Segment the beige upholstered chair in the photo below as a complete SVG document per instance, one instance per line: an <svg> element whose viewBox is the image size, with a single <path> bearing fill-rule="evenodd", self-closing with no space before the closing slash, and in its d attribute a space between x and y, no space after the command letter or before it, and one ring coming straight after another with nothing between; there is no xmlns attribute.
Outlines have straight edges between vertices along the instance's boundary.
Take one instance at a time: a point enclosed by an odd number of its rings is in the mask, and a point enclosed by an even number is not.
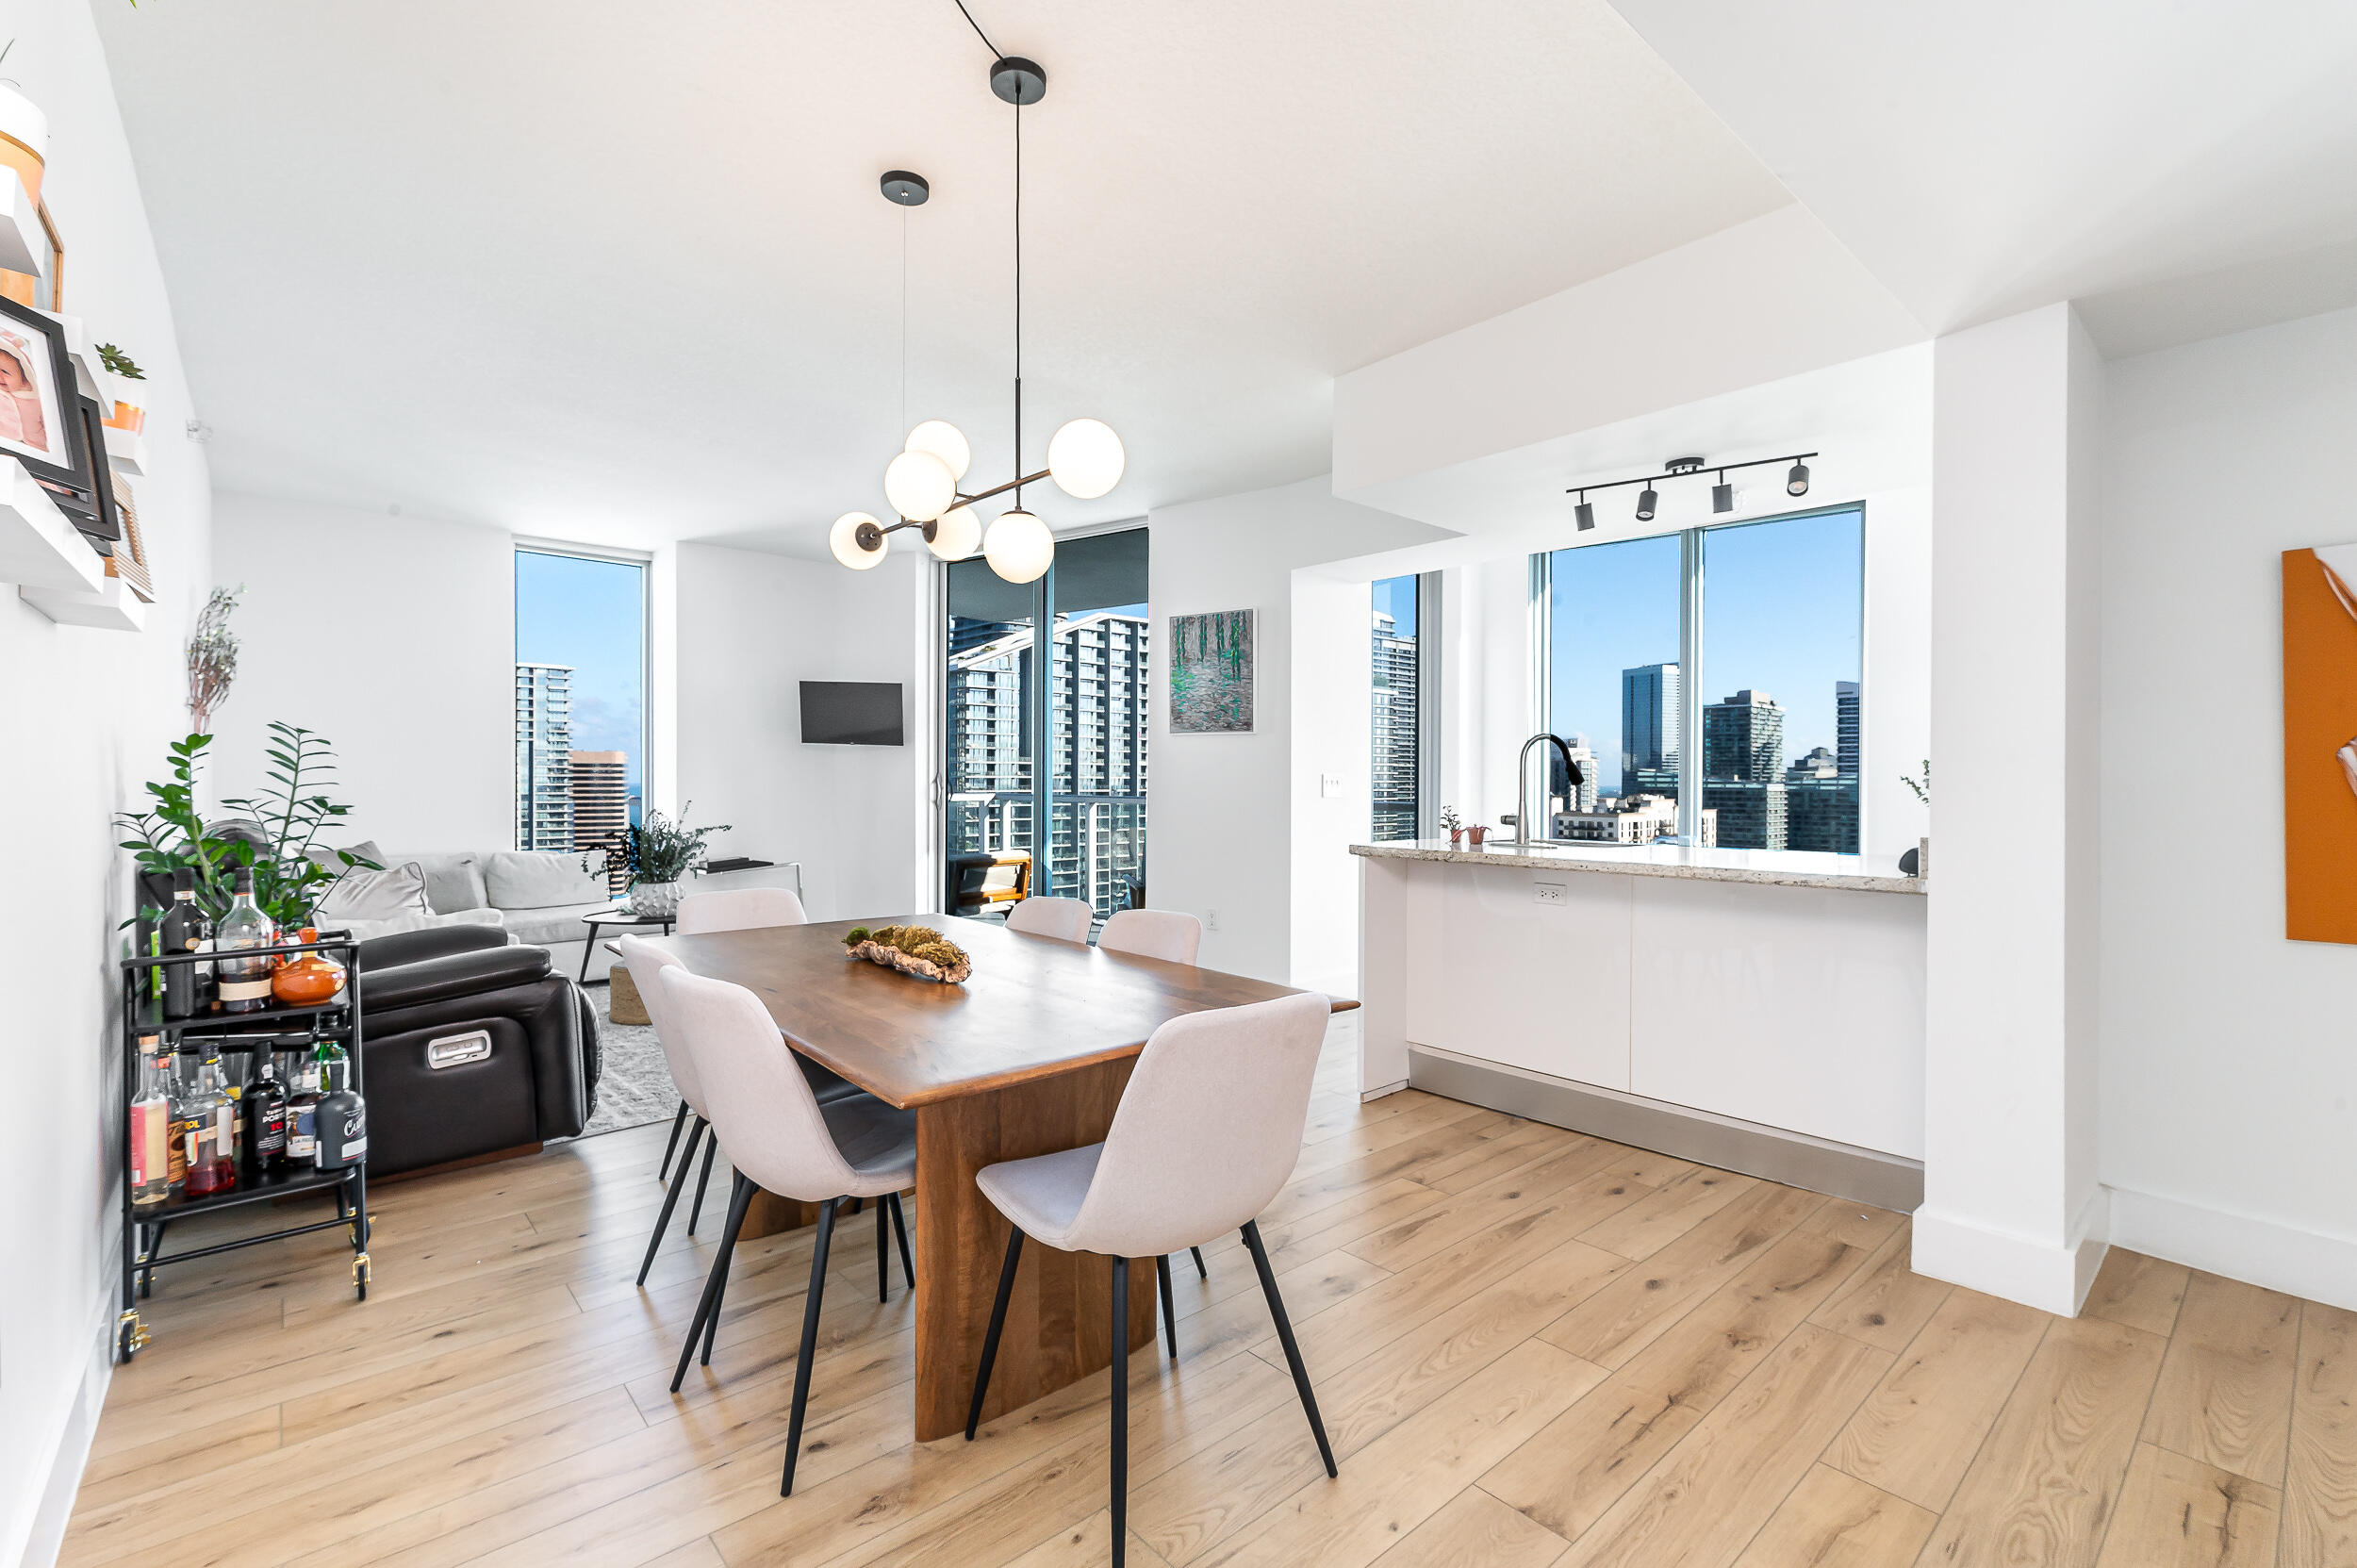
<svg viewBox="0 0 2357 1568"><path fill-rule="evenodd" d="M676 925L679 933L693 934L803 924L809 919L800 899L790 889L780 887L750 887L695 893L684 897L678 904Z"/></svg>
<svg viewBox="0 0 2357 1568"><path fill-rule="evenodd" d="M1112 1530L1114 1564L1122 1563L1125 1541L1129 1259L1165 1255L1239 1228L1252 1257L1302 1404L1330 1477L1338 1473L1303 1362L1257 1228L1257 1215L1279 1191L1297 1162L1310 1090L1329 1013L1326 997L1305 993L1255 1004L1188 1015L1161 1025L1143 1049L1103 1143L982 1168L976 1183L1013 1227L970 1406L966 1437L975 1436L1025 1236L1060 1250L1106 1254L1112 1267Z"/></svg>
<svg viewBox="0 0 2357 1568"><path fill-rule="evenodd" d="M1116 912L1107 921L1096 941L1100 949L1123 952L1190 966L1195 965L1202 933L1201 922L1193 915L1172 911L1128 909Z"/></svg>
<svg viewBox="0 0 2357 1568"><path fill-rule="evenodd" d="M898 1192L913 1184L915 1161L915 1117L865 1094L821 1105L788 1061L773 1022L760 999L742 986L692 975L673 965L660 976L673 1021L683 1032L736 1169L727 1230L671 1382L677 1391L701 1334L707 1365L733 1247L752 1195L757 1188L820 1206L791 1409L781 1495L790 1495L803 1424L831 1243L840 1202L850 1197L876 1198L880 1218L887 1208L899 1218ZM903 1222L900 1241L904 1269L911 1268Z"/></svg>
<svg viewBox="0 0 2357 1568"><path fill-rule="evenodd" d="M1094 917L1093 906L1081 900L1042 897L1026 899L1011 907L1006 921L1008 928L1016 932L1078 943L1086 943Z"/></svg>
<svg viewBox="0 0 2357 1568"><path fill-rule="evenodd" d="M700 1079L676 1026L669 1019L668 1002L658 979L662 970L678 966L680 961L640 937L625 934L618 941L622 961L640 990L673 1084L681 1093L681 1114L694 1117L685 1144L670 1181L635 1282L643 1287L695 1158L700 1141L705 1145L705 1156L687 1230L694 1234L718 1139L711 1135ZM675 1117L673 1139L679 1138L680 1121ZM669 1152L667 1148L665 1169L669 1169Z"/></svg>

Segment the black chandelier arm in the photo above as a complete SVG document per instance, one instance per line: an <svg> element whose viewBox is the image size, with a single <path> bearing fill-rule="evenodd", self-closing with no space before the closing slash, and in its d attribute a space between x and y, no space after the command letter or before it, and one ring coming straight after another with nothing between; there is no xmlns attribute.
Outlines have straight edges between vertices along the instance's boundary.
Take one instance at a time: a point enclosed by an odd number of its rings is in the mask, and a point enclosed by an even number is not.
<svg viewBox="0 0 2357 1568"><path fill-rule="evenodd" d="M964 505L989 499L1010 490L1016 490L1022 486L1040 482L1049 477L1049 470L1044 469L1035 472L972 494L958 493L954 504Z"/></svg>
<svg viewBox="0 0 2357 1568"><path fill-rule="evenodd" d="M1686 478L1715 470L1723 478L1724 473L1755 467L1770 467L1804 461L1819 456L1818 451L1720 465L1698 465L1694 468L1672 470L1659 473L1608 482L1592 482L1565 487L1564 493L1571 494L1640 485L1651 485L1658 481L1673 478Z"/></svg>

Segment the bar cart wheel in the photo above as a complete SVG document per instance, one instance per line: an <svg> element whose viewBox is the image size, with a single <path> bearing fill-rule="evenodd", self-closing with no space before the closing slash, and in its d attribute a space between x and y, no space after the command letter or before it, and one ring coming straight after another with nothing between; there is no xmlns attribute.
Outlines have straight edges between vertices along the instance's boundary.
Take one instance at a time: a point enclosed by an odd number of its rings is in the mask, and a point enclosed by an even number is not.
<svg viewBox="0 0 2357 1568"><path fill-rule="evenodd" d="M370 1259L365 1251L357 1252L353 1261L353 1277L358 1300L366 1301L371 1274Z"/></svg>
<svg viewBox="0 0 2357 1568"><path fill-rule="evenodd" d="M148 1343L150 1336L136 1311L120 1313L118 1334L120 1362L128 1362Z"/></svg>

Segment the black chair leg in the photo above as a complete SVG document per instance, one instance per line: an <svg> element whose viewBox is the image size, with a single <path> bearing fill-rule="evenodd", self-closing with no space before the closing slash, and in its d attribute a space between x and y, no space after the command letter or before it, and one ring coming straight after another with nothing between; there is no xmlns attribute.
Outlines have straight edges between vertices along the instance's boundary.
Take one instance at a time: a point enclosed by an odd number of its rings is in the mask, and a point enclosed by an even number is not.
<svg viewBox="0 0 2357 1568"><path fill-rule="evenodd" d="M694 1235L701 1216L701 1211L717 1147L717 1133L706 1139L702 1164L697 1185L696 1195L687 1230L687 1234Z"/></svg>
<svg viewBox="0 0 2357 1568"><path fill-rule="evenodd" d="M715 1263L684 1340L670 1388L675 1393L679 1390L690 1361L708 1323L717 1318L719 1300L724 1293L729 1258L724 1247ZM736 1177L730 1208L730 1230L741 1224L744 1213L755 1189L753 1184L740 1174Z"/></svg>
<svg viewBox="0 0 2357 1568"><path fill-rule="evenodd" d="M1018 1229L1011 1229L1011 1235L997 1290L991 1320L987 1330L965 1428L965 1437L970 1443L975 1436L996 1356L1024 1241L1024 1233Z"/></svg>
<svg viewBox="0 0 2357 1568"><path fill-rule="evenodd" d="M1249 1249L1304 1410L1311 1428L1329 1477L1338 1476L1337 1466L1314 1399L1314 1395L1255 1221L1244 1224L1242 1234Z"/></svg>
<svg viewBox="0 0 2357 1568"><path fill-rule="evenodd" d="M900 1195L893 1194L888 1199L906 1282L912 1291L915 1285L913 1261Z"/></svg>
<svg viewBox="0 0 2357 1568"><path fill-rule="evenodd" d="M1198 1246L1190 1248L1194 1263L1197 1268L1199 1279L1208 1279L1208 1270Z"/></svg>
<svg viewBox="0 0 2357 1568"><path fill-rule="evenodd" d="M704 1130L702 1119L699 1116L689 1133L687 1151L668 1187L636 1279L636 1285L643 1287L682 1191L685 1184L687 1168L693 1158L696 1146Z"/></svg>
<svg viewBox="0 0 2357 1568"><path fill-rule="evenodd" d="M1114 1568L1123 1568L1126 1549L1126 1511L1128 1399L1127 1378L1129 1319L1129 1259L1116 1257L1112 1260L1112 1328L1113 1360L1109 1370L1111 1380L1111 1488L1112 1561Z"/></svg>
<svg viewBox="0 0 2357 1568"><path fill-rule="evenodd" d="M691 1114L689 1106L683 1097L679 1104L662 1162L658 1168L658 1182L668 1177L672 1157L680 1141L682 1130Z"/></svg>
<svg viewBox="0 0 2357 1568"><path fill-rule="evenodd" d="M1169 1358L1175 1362L1178 1354L1176 1336L1175 1309L1168 1255L1157 1257L1157 1280Z"/></svg>
<svg viewBox="0 0 2357 1568"><path fill-rule="evenodd" d="M812 1362L815 1356L828 1256L840 1199L828 1199L822 1204L816 1232L812 1273L806 1296L804 1318L798 1358L781 1492L781 1496L790 1496L804 1422Z"/></svg>
<svg viewBox="0 0 2357 1568"><path fill-rule="evenodd" d="M876 1204L876 1252L879 1279L880 1301L889 1302L889 1245L887 1205L881 1197Z"/></svg>
<svg viewBox="0 0 2357 1568"><path fill-rule="evenodd" d="M738 1172L733 1179L729 1213L717 1262L719 1282L704 1323L700 1362L707 1367L710 1363L718 1322L722 1312L734 1248L751 1199L759 1190L758 1184Z"/></svg>

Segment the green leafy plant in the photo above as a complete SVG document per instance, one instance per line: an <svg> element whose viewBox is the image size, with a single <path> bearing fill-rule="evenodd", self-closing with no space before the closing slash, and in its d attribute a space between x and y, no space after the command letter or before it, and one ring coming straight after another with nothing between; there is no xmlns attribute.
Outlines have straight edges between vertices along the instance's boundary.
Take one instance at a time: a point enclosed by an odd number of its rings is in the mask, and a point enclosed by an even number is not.
<svg viewBox="0 0 2357 1568"><path fill-rule="evenodd" d="M843 935L842 942L847 947L854 947L870 939L871 933L870 929L864 926L856 926Z"/></svg>
<svg viewBox="0 0 2357 1568"><path fill-rule="evenodd" d="M130 380L145 380L144 371L125 354L111 343L102 343L97 346L97 352L105 368L110 372Z"/></svg>
<svg viewBox="0 0 2357 1568"><path fill-rule="evenodd" d="M1455 833L1460 831L1463 825L1460 817L1453 806L1443 806L1439 816L1439 825L1446 832Z"/></svg>
<svg viewBox="0 0 2357 1568"><path fill-rule="evenodd" d="M1929 762L1927 758L1922 761L1920 778L1903 775L1902 781L1927 809L1930 804L1931 798L1930 791L1931 770Z"/></svg>
<svg viewBox="0 0 2357 1568"><path fill-rule="evenodd" d="M312 858L318 834L351 809L320 791L333 776L332 751L324 738L302 727L274 721L269 727L270 786L259 796L223 801L223 809L242 815L267 843L264 849L226 832L230 819L207 822L196 801L197 775L213 736L200 733L171 744L170 782L144 785L156 804L147 812L119 814L116 824L131 835L119 845L133 853L140 872L166 877L185 867L194 873L196 902L215 919L228 910L236 871L249 867L254 872L255 902L282 927L306 924L325 885L350 867L382 869L376 863L336 850L334 869Z"/></svg>
<svg viewBox="0 0 2357 1568"><path fill-rule="evenodd" d="M649 811L643 823L631 825L603 848L609 873L618 867L628 873L631 884L674 883L687 876L707 858L706 836L731 830L728 823L690 829L684 822L692 801L684 806L678 819L668 818L660 810ZM593 870L589 857L599 847L595 847L580 860L584 871Z"/></svg>

